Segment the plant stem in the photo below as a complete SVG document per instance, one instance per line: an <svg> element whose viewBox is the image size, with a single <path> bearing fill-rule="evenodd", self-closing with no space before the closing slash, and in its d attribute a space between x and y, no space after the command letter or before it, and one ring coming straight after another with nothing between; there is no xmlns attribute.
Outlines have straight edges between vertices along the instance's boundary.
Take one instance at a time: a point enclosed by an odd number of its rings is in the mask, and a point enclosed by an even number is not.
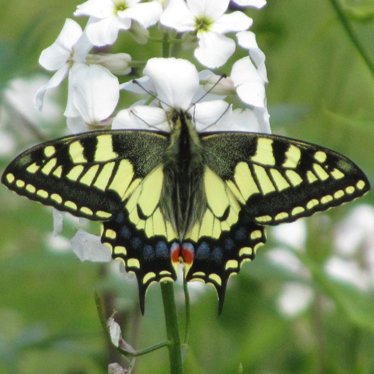
<svg viewBox="0 0 374 374"><path fill-rule="evenodd" d="M176 307L174 295L174 288L172 282L162 282L160 283L164 308L167 337L169 343L169 347L168 345L169 352L170 370L170 374L183 374L182 360L181 343L179 332L179 328L178 324Z"/></svg>
<svg viewBox="0 0 374 374"><path fill-rule="evenodd" d="M369 56L360 42L354 31L339 2L339 0L329 0L336 13L343 27L349 38L369 69L372 75L374 76L374 64L371 60Z"/></svg>
<svg viewBox="0 0 374 374"><path fill-rule="evenodd" d="M185 317L186 321L185 323L185 327L184 342L183 340L184 345L187 345L188 344L190 329L190 317L191 319L190 312L190 300L188 288L187 283L185 276L184 277L183 282L183 286L185 298Z"/></svg>

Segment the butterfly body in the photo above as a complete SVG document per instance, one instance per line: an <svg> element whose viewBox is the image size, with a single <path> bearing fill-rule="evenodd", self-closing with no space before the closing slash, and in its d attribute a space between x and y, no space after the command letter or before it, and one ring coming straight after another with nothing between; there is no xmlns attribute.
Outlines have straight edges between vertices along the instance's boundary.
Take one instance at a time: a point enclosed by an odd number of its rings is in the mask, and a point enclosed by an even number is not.
<svg viewBox="0 0 374 374"><path fill-rule="evenodd" d="M164 155L163 166L164 177L163 190L160 203L162 211L173 225L173 227L178 235L178 239L182 242L185 235L195 222L201 220L204 211L206 206L206 200L203 187L203 175L204 171L203 154L203 150L201 146L199 137L191 122L183 112L176 112L172 121L172 131L170 135L170 143Z"/></svg>
<svg viewBox="0 0 374 374"><path fill-rule="evenodd" d="M152 282L176 279L176 268L180 262L184 263L186 280L201 280L214 286L218 292L220 309L222 309L227 282L231 274L238 273L244 261L253 260L257 248L266 241L264 226L293 221L351 200L364 194L370 187L365 175L355 164L344 156L323 147L280 136L242 132L198 133L191 118L184 111L175 111L170 119L171 133L164 133L136 130L99 131L69 136L35 146L18 156L4 171L2 182L9 188L29 198L81 217L103 222L101 241L111 249L113 258L123 261L127 271L135 273L139 286L140 305L143 312L145 292Z"/></svg>

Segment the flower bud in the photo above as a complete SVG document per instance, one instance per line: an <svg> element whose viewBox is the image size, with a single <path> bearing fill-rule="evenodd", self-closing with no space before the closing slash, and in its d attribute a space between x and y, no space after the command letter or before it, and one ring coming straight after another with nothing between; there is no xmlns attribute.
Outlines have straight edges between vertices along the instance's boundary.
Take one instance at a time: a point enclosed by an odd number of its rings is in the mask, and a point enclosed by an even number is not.
<svg viewBox="0 0 374 374"><path fill-rule="evenodd" d="M118 53L114 54L89 54L87 57L87 63L92 64L96 64L104 66L114 74L121 75L126 75L130 73L131 69L129 65L131 61L131 56L126 53Z"/></svg>

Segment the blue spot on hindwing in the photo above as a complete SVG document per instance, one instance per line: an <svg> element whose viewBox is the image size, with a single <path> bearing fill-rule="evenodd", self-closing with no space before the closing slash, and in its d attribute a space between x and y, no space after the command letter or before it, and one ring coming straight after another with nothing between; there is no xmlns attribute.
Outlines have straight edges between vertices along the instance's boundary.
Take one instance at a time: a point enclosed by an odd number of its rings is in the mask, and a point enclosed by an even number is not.
<svg viewBox="0 0 374 374"><path fill-rule="evenodd" d="M155 246L156 256L159 258L168 258L169 256L169 252L168 247L165 241L158 241Z"/></svg>
<svg viewBox="0 0 374 374"><path fill-rule="evenodd" d="M125 219L124 213L122 212L121 212L117 214L114 220L115 222L116 223L120 225L124 223Z"/></svg>
<svg viewBox="0 0 374 374"><path fill-rule="evenodd" d="M143 244L141 239L138 237L134 237L136 238L133 238L131 242L131 247L132 245L133 249L139 249L141 248Z"/></svg>
<svg viewBox="0 0 374 374"><path fill-rule="evenodd" d="M154 259L155 255L153 247L150 245L145 245L143 251L143 256L145 261L150 261Z"/></svg>
<svg viewBox="0 0 374 374"><path fill-rule="evenodd" d="M248 235L248 230L244 227L239 227L235 232L234 236L236 241L243 241L247 239Z"/></svg>
<svg viewBox="0 0 374 374"><path fill-rule="evenodd" d="M123 226L120 231L120 236L121 234L122 238L126 239L130 239L131 237L131 233L130 229L126 226Z"/></svg>
<svg viewBox="0 0 374 374"><path fill-rule="evenodd" d="M230 251L234 249L235 247L235 243L233 239L231 238L226 238L224 241L224 246L225 250Z"/></svg>
<svg viewBox="0 0 374 374"><path fill-rule="evenodd" d="M196 259L203 260L208 258L209 257L210 247L208 243L206 242L202 242L198 247L196 251Z"/></svg>
<svg viewBox="0 0 374 374"><path fill-rule="evenodd" d="M212 250L211 258L216 262L219 264L222 262L223 254L222 248L220 247L215 247L213 251Z"/></svg>

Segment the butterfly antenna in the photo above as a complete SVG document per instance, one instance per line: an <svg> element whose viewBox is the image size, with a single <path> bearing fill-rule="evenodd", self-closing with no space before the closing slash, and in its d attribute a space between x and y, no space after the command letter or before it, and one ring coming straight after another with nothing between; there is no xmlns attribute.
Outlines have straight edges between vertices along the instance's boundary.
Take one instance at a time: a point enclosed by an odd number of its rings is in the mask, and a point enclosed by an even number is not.
<svg viewBox="0 0 374 374"><path fill-rule="evenodd" d="M130 113L132 114L146 125L150 128L157 130L155 131L160 131L160 130L157 126L153 125L152 125L146 121L140 116L134 111L136 110L130 109Z"/></svg>
<svg viewBox="0 0 374 374"><path fill-rule="evenodd" d="M217 124L223 117L227 112L231 106L230 104L227 104L227 107L225 109L221 114L213 123L206 126L205 128L201 129L201 131L205 131L211 127Z"/></svg>
<svg viewBox="0 0 374 374"><path fill-rule="evenodd" d="M140 88L154 99L157 100L164 105L172 109L172 108L169 104L162 100L158 98L156 94L145 88L138 80L134 79L133 82L135 84L139 86Z"/></svg>
<svg viewBox="0 0 374 374"><path fill-rule="evenodd" d="M226 78L226 75L221 75L218 80L214 83L214 85L205 92L199 99L195 101L195 103L191 105L191 106L195 104L196 103L200 102L202 100L211 92L212 92L215 87L219 84L222 79Z"/></svg>

